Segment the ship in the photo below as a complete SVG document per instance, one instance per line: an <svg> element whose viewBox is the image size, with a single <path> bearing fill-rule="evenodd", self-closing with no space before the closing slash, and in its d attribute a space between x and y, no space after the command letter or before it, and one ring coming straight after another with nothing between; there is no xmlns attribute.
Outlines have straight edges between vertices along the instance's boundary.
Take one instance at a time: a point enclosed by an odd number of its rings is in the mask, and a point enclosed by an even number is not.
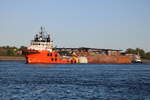
<svg viewBox="0 0 150 100"><path fill-rule="evenodd" d="M86 47L80 48L57 48L53 46L53 42L49 33L45 31L45 28L41 27L40 32L37 32L39 33L35 35L33 40L31 40L31 44L26 48L28 49L23 50L23 54L24 54L26 59L26 63L31 64L70 64L87 63L107 63L124 64L131 63L132 59L130 59L130 57L123 55L120 54L120 50L105 49L89 48L84 48Z"/></svg>
<svg viewBox="0 0 150 100"><path fill-rule="evenodd" d="M24 54L26 59L26 63L31 64L48 64L46 63L50 64L49 63L53 64L62 63L64 64L69 63L75 63L77 62L73 59L75 58L60 57L60 56L57 52L53 51L53 41L51 39L50 34L47 33L43 27L41 27L41 31L37 34L36 34L34 38L31 42L30 46L27 47L27 49L23 50L23 54Z"/></svg>

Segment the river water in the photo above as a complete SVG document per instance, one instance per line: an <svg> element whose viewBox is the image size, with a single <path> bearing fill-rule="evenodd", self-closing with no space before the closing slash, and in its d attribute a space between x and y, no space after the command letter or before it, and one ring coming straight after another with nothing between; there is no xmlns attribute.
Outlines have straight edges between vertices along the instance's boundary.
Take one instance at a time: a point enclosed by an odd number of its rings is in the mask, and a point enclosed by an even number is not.
<svg viewBox="0 0 150 100"><path fill-rule="evenodd" d="M140 64L59 64L53 65L49 64L45 65L31 64L25 64L24 62L10 61L0 61L0 100L150 100L150 63Z"/></svg>

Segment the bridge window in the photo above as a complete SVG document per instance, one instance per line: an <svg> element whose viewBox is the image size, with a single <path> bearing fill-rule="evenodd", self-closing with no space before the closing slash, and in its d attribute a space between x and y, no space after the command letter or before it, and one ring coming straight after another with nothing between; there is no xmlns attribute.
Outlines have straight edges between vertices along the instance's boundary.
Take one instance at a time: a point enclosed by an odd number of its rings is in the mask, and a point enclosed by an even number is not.
<svg viewBox="0 0 150 100"><path fill-rule="evenodd" d="M57 61L57 58L55 58L55 61Z"/></svg>
<svg viewBox="0 0 150 100"><path fill-rule="evenodd" d="M53 57L51 60L52 61L54 61Z"/></svg>
<svg viewBox="0 0 150 100"><path fill-rule="evenodd" d="M55 54L55 57L57 57L57 54Z"/></svg>
<svg viewBox="0 0 150 100"><path fill-rule="evenodd" d="M47 56L52 56L52 53L48 53Z"/></svg>

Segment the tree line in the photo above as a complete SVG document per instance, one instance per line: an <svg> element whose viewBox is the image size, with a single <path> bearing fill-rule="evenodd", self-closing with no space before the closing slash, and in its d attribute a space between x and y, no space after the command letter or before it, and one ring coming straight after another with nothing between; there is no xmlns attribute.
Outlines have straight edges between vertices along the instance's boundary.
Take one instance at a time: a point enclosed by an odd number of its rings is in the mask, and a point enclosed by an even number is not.
<svg viewBox="0 0 150 100"><path fill-rule="evenodd" d="M18 47L12 46L1 46L0 49L0 56L22 56L22 50L27 48L28 47L22 46Z"/></svg>
<svg viewBox="0 0 150 100"><path fill-rule="evenodd" d="M140 56L141 58L146 59L150 59L150 52L147 52L142 49L138 48L135 49L129 48L127 49L126 49L125 53L130 54L135 54Z"/></svg>

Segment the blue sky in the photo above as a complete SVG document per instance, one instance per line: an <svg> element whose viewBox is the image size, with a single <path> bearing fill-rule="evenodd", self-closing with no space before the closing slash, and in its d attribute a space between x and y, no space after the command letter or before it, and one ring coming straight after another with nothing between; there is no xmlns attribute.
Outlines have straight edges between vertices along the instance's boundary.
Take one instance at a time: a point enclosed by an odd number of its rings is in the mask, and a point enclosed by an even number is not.
<svg viewBox="0 0 150 100"><path fill-rule="evenodd" d="M39 32L40 26L44 26L48 32L50 32L53 38L54 44L60 47L85 47L108 48L116 49L137 48L142 48L146 50L150 51L150 44L149 46L150 40L150 0L0 0L0 46L6 45L17 46L25 45L26 46L30 44L30 40L32 39L36 32Z"/></svg>

